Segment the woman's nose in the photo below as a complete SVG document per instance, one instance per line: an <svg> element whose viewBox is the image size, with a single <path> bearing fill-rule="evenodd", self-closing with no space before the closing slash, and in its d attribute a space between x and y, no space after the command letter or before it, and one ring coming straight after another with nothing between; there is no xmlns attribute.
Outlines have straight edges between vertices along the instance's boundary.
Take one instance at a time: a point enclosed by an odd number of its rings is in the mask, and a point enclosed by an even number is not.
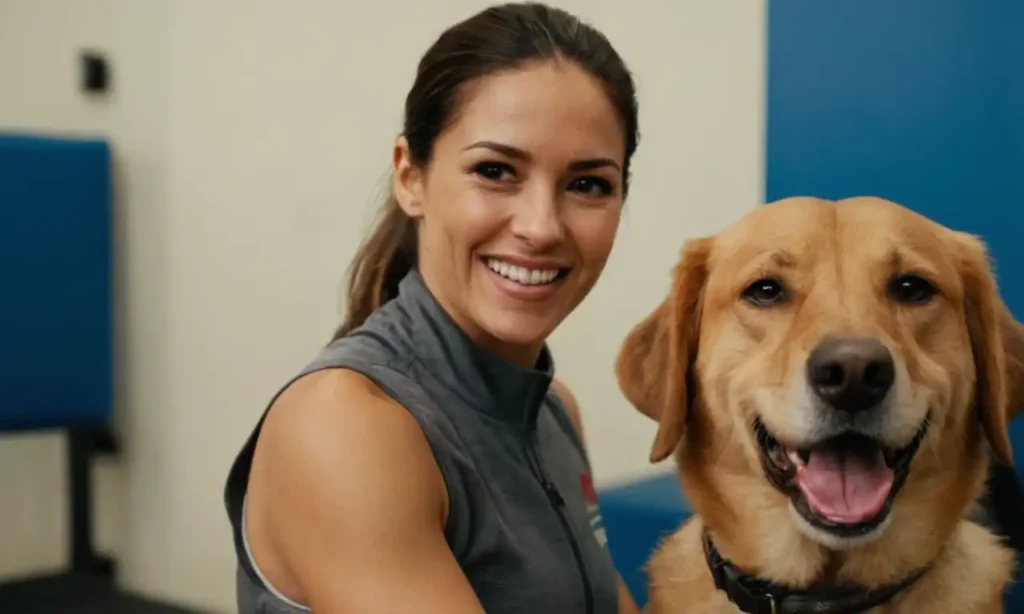
<svg viewBox="0 0 1024 614"><path fill-rule="evenodd" d="M525 198L517 204L512 219L511 227L514 235L538 250L562 242L565 234L557 200L553 194L547 193L542 194L538 193L529 195L524 194Z"/></svg>

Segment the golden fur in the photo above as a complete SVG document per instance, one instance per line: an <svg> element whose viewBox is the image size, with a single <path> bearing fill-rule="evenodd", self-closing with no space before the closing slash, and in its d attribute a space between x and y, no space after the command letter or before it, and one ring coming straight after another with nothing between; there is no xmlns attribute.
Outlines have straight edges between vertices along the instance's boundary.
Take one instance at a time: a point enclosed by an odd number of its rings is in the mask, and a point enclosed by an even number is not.
<svg viewBox="0 0 1024 614"><path fill-rule="evenodd" d="M618 383L631 404L660 422L651 457L656 462L675 452L681 482L695 517L661 545L649 563L651 613L713 614L738 612L722 593L715 590L702 553L701 533L706 525L721 553L743 570L788 586L850 582L873 587L896 582L925 565L934 567L877 613L1002 613L1002 594L1014 568L1013 553L988 531L967 518L984 486L991 454L1006 463L1012 462L1007 425L1024 401L1024 333L1000 299L983 244L973 236L950 230L890 201L865 197L836 202L796 197L758 208L719 234L686 243L668 298L628 334L617 360ZM797 526L787 498L765 480L751 423L756 413L785 432L808 354L823 337L835 334L869 335L881 339L896 360L896 402L890 424L908 442L928 411L932 425L914 458L906 484L894 502L887 528L875 540L846 547L824 545ZM885 283L895 274L917 273L933 282L939 295L927 305L905 306L888 301ZM784 279L794 298L775 309L754 309L739 299L745 287L766 275Z"/></svg>

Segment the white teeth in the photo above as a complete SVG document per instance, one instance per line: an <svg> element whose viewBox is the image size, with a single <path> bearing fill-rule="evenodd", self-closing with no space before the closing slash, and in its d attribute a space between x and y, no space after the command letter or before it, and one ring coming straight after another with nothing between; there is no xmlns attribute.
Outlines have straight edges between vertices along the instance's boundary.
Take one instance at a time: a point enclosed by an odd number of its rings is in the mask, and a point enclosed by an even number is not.
<svg viewBox="0 0 1024 614"><path fill-rule="evenodd" d="M538 285L551 283L559 276L559 269L531 269L507 263L494 258L486 260L486 265L492 270L504 277L524 285Z"/></svg>

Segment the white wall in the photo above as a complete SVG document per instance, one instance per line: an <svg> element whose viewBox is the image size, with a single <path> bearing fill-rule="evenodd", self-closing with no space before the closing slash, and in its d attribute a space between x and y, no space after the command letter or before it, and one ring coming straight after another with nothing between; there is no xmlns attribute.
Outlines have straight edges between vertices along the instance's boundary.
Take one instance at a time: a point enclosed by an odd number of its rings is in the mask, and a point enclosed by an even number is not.
<svg viewBox="0 0 1024 614"><path fill-rule="evenodd" d="M403 3L402 8L363 1L306 0L298 4L235 0L2 0L0 9L0 125L107 133L115 145L118 175L118 419L128 450L122 462L100 469L100 539L121 557L125 583L136 590L217 611L233 611L233 556L220 493L228 465L271 394L323 344L338 319L342 274L373 212L416 61L442 28L488 4L483 0ZM762 180L763 5L696 0L641 8L613 0L564 0L558 4L588 17L613 40L636 74L640 89L642 140L635 164L634 185L616 251L600 285L553 339L559 372L581 400L597 481L606 484L652 471L645 461L654 426L627 407L615 385L611 364L625 331L660 300L683 239L714 231L760 201ZM0 442L0 575L58 565L63 557L61 466L58 442L48 436ZM107 103L85 101L74 92L74 51L79 44L96 44L111 51L116 92Z"/></svg>
<svg viewBox="0 0 1024 614"><path fill-rule="evenodd" d="M655 423L641 416L622 398L613 374L614 359L625 334L665 297L684 239L713 233L763 201L764 9L762 2L712 2L693 0L654 6L645 2L634 4L603 0L599 3L578 2L615 44L636 75L641 113L641 142L636 156L631 191L613 256L594 291L556 333L553 343L558 369L580 401L596 481L605 485L655 472L647 462L655 431Z"/></svg>
<svg viewBox="0 0 1024 614"><path fill-rule="evenodd" d="M167 131L168 120L170 4L129 0L91 0L87 3L59 0L2 0L0 8L0 129L15 128L65 134L110 135L116 165L117 222L114 234L118 258L115 275L116 309L116 417L128 445L122 463L103 463L97 472L97 536L100 547L115 551L125 566L125 579L146 588L147 572L159 556L162 519L175 511L163 501L162 480L177 468L164 435L173 412L165 394L165 317L168 183ZM0 577L60 567L66 559L63 440L49 434L0 439ZM83 46L102 50L114 57L114 94L102 100L84 98L78 93L77 54Z"/></svg>

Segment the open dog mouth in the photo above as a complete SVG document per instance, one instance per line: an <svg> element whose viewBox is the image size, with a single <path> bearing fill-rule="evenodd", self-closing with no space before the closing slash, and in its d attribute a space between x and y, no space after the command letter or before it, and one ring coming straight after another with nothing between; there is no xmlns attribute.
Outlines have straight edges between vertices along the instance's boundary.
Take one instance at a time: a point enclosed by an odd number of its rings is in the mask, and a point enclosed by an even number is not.
<svg viewBox="0 0 1024 614"><path fill-rule="evenodd" d="M776 488L789 497L797 512L814 527L839 537L852 538L867 534L882 524L888 516L894 499L905 482L912 461L928 428L927 418L910 443L901 449L888 448L876 440L860 434L848 433L804 447L791 447L784 445L768 430L760 419L755 419L754 429L763 468L767 478Z"/></svg>

